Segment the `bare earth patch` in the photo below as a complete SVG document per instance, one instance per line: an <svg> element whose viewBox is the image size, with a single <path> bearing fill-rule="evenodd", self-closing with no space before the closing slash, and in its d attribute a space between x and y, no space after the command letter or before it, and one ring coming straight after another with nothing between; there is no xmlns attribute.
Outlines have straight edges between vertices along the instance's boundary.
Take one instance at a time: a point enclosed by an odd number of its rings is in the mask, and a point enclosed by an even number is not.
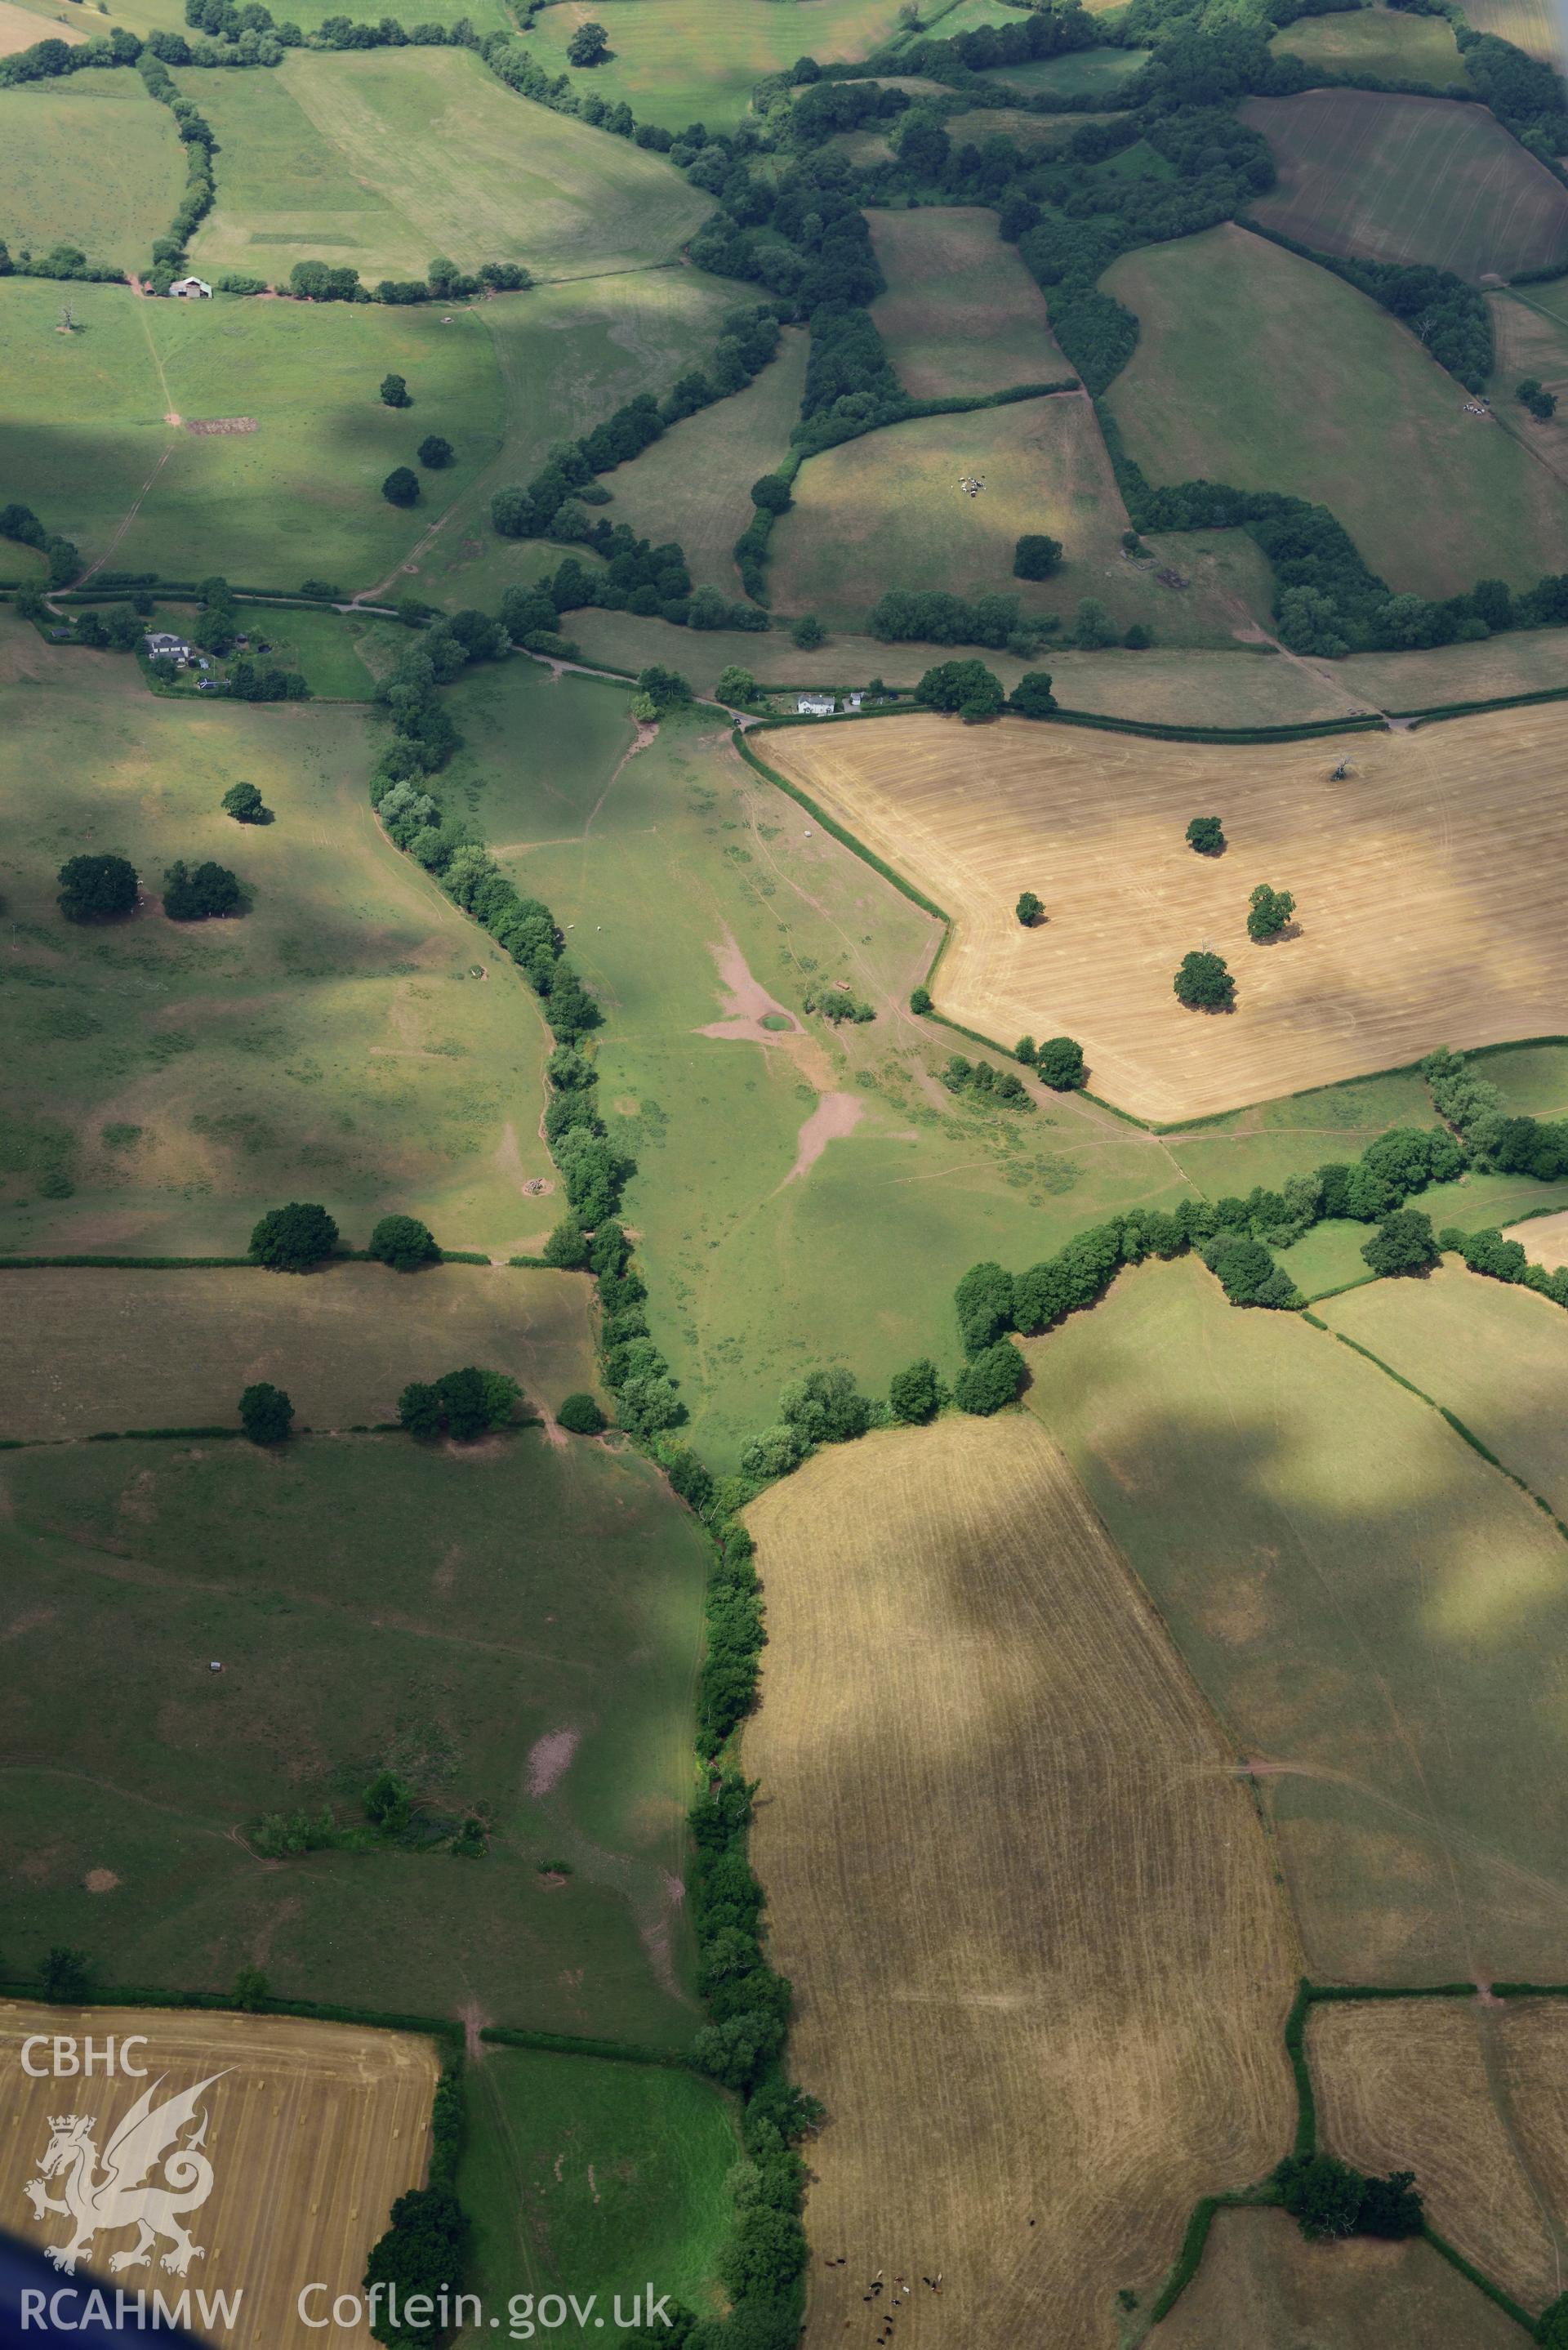
<svg viewBox="0 0 1568 2350"><path fill-rule="evenodd" d="M255 433L259 429L257 419L240 417L213 420L185 420L185 428L189 432L200 436L239 435Z"/></svg>
<svg viewBox="0 0 1568 2350"><path fill-rule="evenodd" d="M92 1894L103 1894L114 1890L120 1884L120 1879L115 1872L106 1868L99 1867L88 1872L84 1880L86 1889Z"/></svg>
<svg viewBox="0 0 1568 2350"><path fill-rule="evenodd" d="M545 1735L535 1743L529 1753L527 1790L530 1798L537 1799L550 1794L565 1774L580 1742L581 1732L574 1729L566 1729Z"/></svg>

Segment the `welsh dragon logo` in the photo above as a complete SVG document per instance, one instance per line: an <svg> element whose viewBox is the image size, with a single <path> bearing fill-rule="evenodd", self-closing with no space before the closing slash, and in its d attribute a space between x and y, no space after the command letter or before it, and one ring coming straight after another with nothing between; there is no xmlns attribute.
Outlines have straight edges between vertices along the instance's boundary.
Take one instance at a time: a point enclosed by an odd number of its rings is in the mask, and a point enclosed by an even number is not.
<svg viewBox="0 0 1568 2350"><path fill-rule="evenodd" d="M70 2114L50 2117L51 2137L40 2161L39 2175L24 2188L37 2220L53 2212L71 2221L70 2238L45 2247L47 2258L67 2274L91 2254L95 2235L135 2227L137 2242L108 2259L110 2274L138 2266L150 2268L159 2241L168 2241L161 2263L164 2271L183 2277L192 2261L203 2257L203 2248L193 2243L182 2221L208 2199L214 2174L203 2147L208 2119L199 2102L222 2073L155 2106L153 2100L163 2076L146 2090L115 2128L100 2158L95 2137L97 2116ZM62 2199L47 2193L46 2181L60 2181ZM161 2164L161 2180L149 2178ZM180 2134L196 2125L182 2144Z"/></svg>

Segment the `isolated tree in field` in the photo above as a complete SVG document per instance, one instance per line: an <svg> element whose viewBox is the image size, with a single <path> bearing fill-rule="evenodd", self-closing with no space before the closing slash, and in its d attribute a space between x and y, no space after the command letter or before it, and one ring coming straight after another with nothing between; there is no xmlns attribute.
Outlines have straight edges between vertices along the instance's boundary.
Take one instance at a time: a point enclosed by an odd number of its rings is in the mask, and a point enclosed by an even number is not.
<svg viewBox="0 0 1568 2350"><path fill-rule="evenodd" d="M752 672L741 666L731 663L722 670L716 683L717 698L723 703L733 705L751 702L756 696L756 681Z"/></svg>
<svg viewBox="0 0 1568 2350"><path fill-rule="evenodd" d="M808 614L801 617L792 627L792 639L797 648L804 650L815 650L826 642L826 631L815 615Z"/></svg>
<svg viewBox="0 0 1568 2350"><path fill-rule="evenodd" d="M1267 942L1279 937L1288 926L1295 910L1295 900L1290 892L1273 890L1269 885L1260 885L1251 891L1247 923L1248 935L1255 942Z"/></svg>
<svg viewBox="0 0 1568 2350"><path fill-rule="evenodd" d="M82 855L68 859L58 870L60 910L68 920L83 923L113 920L135 910L138 895L138 876L128 859L115 855Z"/></svg>
<svg viewBox="0 0 1568 2350"><path fill-rule="evenodd" d="M1041 534L1025 534L1016 541L1012 570L1015 577L1029 581L1043 581L1052 577L1060 567L1064 553L1063 543L1051 536Z"/></svg>
<svg viewBox="0 0 1568 2350"><path fill-rule="evenodd" d="M1118 632L1105 606L1095 598L1084 598L1078 605L1074 625L1072 640L1078 649L1088 650L1106 649L1116 643Z"/></svg>
<svg viewBox="0 0 1568 2350"><path fill-rule="evenodd" d="M1227 845L1220 818L1215 816L1198 816L1190 820L1186 830L1186 840L1195 852L1206 856L1218 856L1223 852Z"/></svg>
<svg viewBox="0 0 1568 2350"><path fill-rule="evenodd" d="M959 1375L954 1386L953 1399L961 1410L979 1416L989 1416L1015 1400L1028 1376L1023 1357L1011 1339L1002 1339L976 1355Z"/></svg>
<svg viewBox="0 0 1568 2350"><path fill-rule="evenodd" d="M1125 649L1138 650L1149 649L1154 641L1151 631L1143 623L1134 623L1127 630L1122 639Z"/></svg>
<svg viewBox="0 0 1568 2350"><path fill-rule="evenodd" d="M922 1358L893 1376L889 1385L888 1406L895 1419L907 1424L923 1424L934 1418L942 1401L942 1386L935 1366L928 1359Z"/></svg>
<svg viewBox="0 0 1568 2350"><path fill-rule="evenodd" d="M1361 1250L1364 1260L1374 1273L1386 1276L1410 1274L1424 1272L1438 1261L1439 1253L1429 1215L1417 1210L1403 1207L1386 1215Z"/></svg>
<svg viewBox="0 0 1568 2350"><path fill-rule="evenodd" d="M337 1248L339 1235L336 1222L320 1204L292 1202L265 1214L254 1227L248 1249L253 1261L274 1270L303 1273L329 1257Z"/></svg>
<svg viewBox="0 0 1568 2350"><path fill-rule="evenodd" d="M1515 399L1540 421L1549 421L1555 411L1557 404L1556 395L1546 390L1538 379L1529 377L1521 380L1516 389Z"/></svg>
<svg viewBox="0 0 1568 2350"><path fill-rule="evenodd" d="M1057 1036L1042 1042L1035 1055L1038 1073L1045 1083L1056 1090L1073 1090L1084 1086L1086 1072L1083 1049L1076 1041L1065 1036Z"/></svg>
<svg viewBox="0 0 1568 2350"><path fill-rule="evenodd" d="M289 1436L295 1409L286 1393L270 1382L262 1381L248 1385L240 1397L239 1410L244 1433L253 1443L270 1446L283 1441Z"/></svg>
<svg viewBox="0 0 1568 2350"><path fill-rule="evenodd" d="M417 475L408 466L400 466L388 474L382 484L382 494L388 502L400 507L409 507L417 503L421 493Z"/></svg>
<svg viewBox="0 0 1568 2350"><path fill-rule="evenodd" d="M928 989L921 984L912 991L909 999L909 1010L918 1016L925 1016L933 1010L933 1000Z"/></svg>
<svg viewBox="0 0 1568 2350"><path fill-rule="evenodd" d="M192 868L181 859L165 870L162 897L165 915L171 920L189 921L229 917L244 912L243 887L233 871L210 859Z"/></svg>
<svg viewBox="0 0 1568 2350"><path fill-rule="evenodd" d="M399 1420L405 1430L418 1440L431 1440L441 1434L444 1422L441 1397L434 1384L410 1381L400 1394L397 1408Z"/></svg>
<svg viewBox="0 0 1568 2350"><path fill-rule="evenodd" d="M238 782L223 795L221 806L223 812L239 823L251 825L261 825L271 821L271 812L265 807L260 789L251 782Z"/></svg>
<svg viewBox="0 0 1568 2350"><path fill-rule="evenodd" d="M597 22L588 19L577 26L568 43L567 54L568 63L575 68L592 68L607 60L611 54L605 27Z"/></svg>
<svg viewBox="0 0 1568 2350"><path fill-rule="evenodd" d="M389 372L382 380L379 389L379 397L382 402L389 407L400 409L412 405L404 377L398 373Z"/></svg>
<svg viewBox="0 0 1568 2350"><path fill-rule="evenodd" d="M455 452L452 443L441 435L430 434L421 441L416 452L419 463L430 470L439 470L448 466L454 461Z"/></svg>
<svg viewBox="0 0 1568 2350"><path fill-rule="evenodd" d="M84 1997L88 1983L89 1962L85 1952L66 1946L55 1945L47 1953L39 1969L44 1995L48 2001L63 2003L77 2003Z"/></svg>
<svg viewBox="0 0 1568 2350"><path fill-rule="evenodd" d="M607 1424L604 1414L596 1399L585 1390L566 1397L556 1415L559 1425L570 1432L593 1437L602 1432Z"/></svg>
<svg viewBox="0 0 1568 2350"><path fill-rule="evenodd" d="M1044 903L1035 892L1026 889L1021 894L1015 908L1016 918L1021 925L1027 928L1033 928L1040 922L1044 913Z"/></svg>
<svg viewBox="0 0 1568 2350"><path fill-rule="evenodd" d="M979 659L952 659L934 666L923 673L915 691L915 701L923 707L945 712L963 712L971 702L982 701L999 712L1003 703L1000 681Z"/></svg>
<svg viewBox="0 0 1568 2350"><path fill-rule="evenodd" d="M1007 707L1011 712L1029 719L1044 719L1057 708L1050 673L1031 671L1023 676L1008 699Z"/></svg>
<svg viewBox="0 0 1568 2350"><path fill-rule="evenodd" d="M372 1231L368 1252L373 1259L400 1272L410 1272L440 1260L441 1252L429 1227L420 1220L406 1214L393 1213L380 1218Z"/></svg>
<svg viewBox="0 0 1568 2350"><path fill-rule="evenodd" d="M872 1406L856 1388L852 1374L843 1367L813 1370L785 1388L781 1394L779 1421L798 1430L805 1450L815 1444L852 1440L865 1434L871 1422Z"/></svg>
<svg viewBox="0 0 1568 2350"><path fill-rule="evenodd" d="M1209 1010L1230 1009L1234 1000L1234 981L1223 958L1210 951L1194 951L1185 956L1172 983L1179 1000L1189 1008Z"/></svg>

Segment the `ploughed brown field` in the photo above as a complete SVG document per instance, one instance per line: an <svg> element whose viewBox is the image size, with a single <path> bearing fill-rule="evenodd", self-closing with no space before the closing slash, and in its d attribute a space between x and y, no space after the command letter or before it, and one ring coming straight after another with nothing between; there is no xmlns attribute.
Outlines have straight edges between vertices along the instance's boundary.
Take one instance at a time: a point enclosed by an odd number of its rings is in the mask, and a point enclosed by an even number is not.
<svg viewBox="0 0 1568 2350"><path fill-rule="evenodd" d="M1568 854L1568 797L1562 789L1568 712L1551 704L1393 733L1257 746L1175 744L1011 719L976 727L934 714L783 730L757 738L758 752L953 918L954 936L931 984L939 1011L1002 1044L1065 1033L1084 1044L1092 1091L1157 1123L1210 1114L1413 1061L1434 1045L1477 1046L1557 1029L1568 979L1568 942L1555 879ZM1171 984L1185 953L1200 948L1222 954L1237 982L1233 1011L1210 1014L1183 1008ZM1264 882L1296 897L1294 931L1267 946L1251 943L1244 926L1252 887ZM1220 858L1199 857L1184 843L1188 820L1219 815L1230 846ZM1046 920L1025 931L1013 910L1024 889L1044 899Z"/></svg>
<svg viewBox="0 0 1568 2350"><path fill-rule="evenodd" d="M1119 2290L1147 2297L1173 2262L1197 2197L1255 2182L1287 2149L1294 2112L1282 2033L1300 1961L1270 1850L1214 1722L1062 1455L1037 1422L1013 1413L878 1434L818 1456L751 1507L770 1614L761 1710L745 1732L745 1767L763 1783L753 1851L768 1896L772 1957L795 1985L791 2069L828 2111L810 2150L808 2350L869 2339L875 2320L896 2306L899 2350L1049 2343L1054 2350L1116 2350Z"/></svg>
<svg viewBox="0 0 1568 2350"><path fill-rule="evenodd" d="M70 2215L47 2209L37 2220L24 2188L39 2178L59 2119L88 2116L88 2157L67 2156L41 2184L49 2202L69 2202L73 2176L85 2190L109 2181L109 2147L144 2092L151 2092L149 2114L210 2083L147 2162L126 2161L122 2184L155 2191L126 2198L159 2216L158 2190L171 2187L176 2207L199 2193L205 2164L212 2182L201 2203L173 2216L193 2248L182 2275L162 2266L179 2239L159 2230L144 2262L111 2274L111 2263L140 2242L133 2219L113 2224L112 2209L83 2257L77 2282L161 2296L170 2307L189 2289L191 2330L227 2350L302 2350L324 2337L300 2317L297 2298L308 2284L327 2286L306 2303L309 2315L327 2318L337 2294L358 2295L369 2251L386 2229L392 2201L426 2178L431 2106L440 2070L433 2044L417 2035L289 2019L141 2008L73 2007L0 2002L0 2074L5 2094L0 2132L0 2205L6 2228L40 2248L64 2246L78 2232ZM49 2049L22 2052L32 2034L94 2043L99 2066L91 2078L53 2073ZM119 2055L127 2034L145 2039L128 2054L147 2077L104 2076L102 2050L112 2036ZM370 2350L368 2325L333 2329L332 2343ZM218 2315L212 2295L228 2295L230 2318ZM181 2171L179 2149L195 2147Z"/></svg>

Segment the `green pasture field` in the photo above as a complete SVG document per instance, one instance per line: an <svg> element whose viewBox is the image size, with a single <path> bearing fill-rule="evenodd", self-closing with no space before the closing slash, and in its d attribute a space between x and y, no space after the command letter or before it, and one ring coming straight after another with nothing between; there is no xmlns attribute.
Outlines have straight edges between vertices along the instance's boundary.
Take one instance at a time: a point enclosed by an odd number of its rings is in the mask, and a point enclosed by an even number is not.
<svg viewBox="0 0 1568 2350"><path fill-rule="evenodd" d="M446 1245L503 1254L535 1250L556 1219L556 1202L524 1187L555 1180L538 1129L548 1036L522 976L378 830L366 792L373 737L359 712L307 704L254 706L152 697L130 657L49 648L8 621L0 643L15 658L4 701L9 762L1 885L10 953L0 969L11 1047L0 1084L5 1118L0 1244L9 1253L226 1253L242 1250L261 1211L299 1194L322 1200L360 1244L374 1216L396 1209L421 1215ZM56 908L56 868L81 850L129 854L151 893L172 858L218 858L254 892L244 919L175 926L152 906L104 929L67 924ZM276 821L243 827L220 813L222 793L242 778L257 784Z"/></svg>
<svg viewBox="0 0 1568 2350"><path fill-rule="evenodd" d="M733 1467L742 1442L774 1418L778 1388L809 1361L845 1362L874 1388L921 1353L952 1356L951 1284L976 1255L1027 1263L1065 1232L1141 1196L1174 1196L1168 1159L1152 1138L1082 1101L1049 1097L1033 1114L983 1113L945 1093L929 1076L965 1040L908 1014L906 999L935 951L938 926L738 760L711 710L661 722L657 741L627 760L626 702L613 688L514 664L463 683L453 706L468 746L452 764L452 787L519 886L540 892L571 931L571 953L607 1010L596 1053L611 1126L639 1161L625 1209L651 1293L649 1319L682 1384L694 1443L715 1467ZM802 1034L762 1030L756 1017L727 1035L706 1035L740 991L729 944L756 983L759 1013L773 1000L795 1018L812 983L845 976L877 1017L836 1033L808 1016ZM606 737L597 762L564 756L559 746L591 729ZM804 1146L839 1128L812 1164L793 1174Z"/></svg>
<svg viewBox="0 0 1568 2350"><path fill-rule="evenodd" d="M377 17L389 16L410 27L432 21L450 27L466 17L482 38L496 31L513 32L515 25L503 0L378 0ZM110 20L143 36L156 30L187 32L182 0L107 0ZM332 0L287 0L287 8L273 11L278 20L292 19L307 35L317 30L328 16L355 13ZM49 0L22 0L22 5L47 6ZM205 82L217 81L219 74L204 75ZM72 11L79 21L82 9ZM96 15L97 0L90 0Z"/></svg>
<svg viewBox="0 0 1568 2350"><path fill-rule="evenodd" d="M1319 1312L1335 1332L1355 1340L1456 1416L1560 1516L1568 1516L1568 1455L1560 1401L1568 1375L1568 1316L1548 1298L1469 1273L1458 1259L1448 1258L1441 1268L1420 1279L1384 1280L1324 1303Z"/></svg>
<svg viewBox="0 0 1568 2350"><path fill-rule="evenodd" d="M1482 641L1420 651L1354 655L1332 665L1332 676L1355 695L1393 713L1466 701L1482 701L1558 689L1568 680L1568 629L1514 630Z"/></svg>
<svg viewBox="0 0 1568 2350"><path fill-rule="evenodd" d="M731 549L754 515L748 491L760 475L773 471L788 452L791 429L798 420L809 345L807 334L786 329L777 357L745 390L676 424L638 458L604 479L613 499L606 517L627 525L657 545L675 539L684 547L693 581L737 599L743 593Z"/></svg>
<svg viewBox="0 0 1568 2350"><path fill-rule="evenodd" d="M867 129L832 133L825 144L832 151L840 155L857 170L864 170L874 164L891 161L894 151L888 140L881 134Z"/></svg>
<svg viewBox="0 0 1568 2350"><path fill-rule="evenodd" d="M615 2323L616 2295L626 2318L652 2277L656 2292L711 2315L722 2305L713 2273L735 2218L726 2177L742 2156L729 2102L716 2086L682 2071L483 2044L465 2072L466 2132L457 2186L474 2229L467 2282L488 2314L505 2310L514 2294L573 2293L580 2303L595 2293L608 2342L622 2338ZM457 2335L472 2350L493 2339L487 2327Z"/></svg>
<svg viewBox="0 0 1568 2350"><path fill-rule="evenodd" d="M459 309L447 328L436 309L214 299L210 303L140 300L125 288L83 285L70 288L78 331L57 333L58 286L14 278L0 284L0 377L13 389L0 417L0 474L22 486L48 527L74 540L88 561L192 582L219 568L237 585L296 588L306 577L326 577L350 591L377 585L482 475L501 447L503 398L491 337L476 313ZM436 429L453 443L457 462L440 473L422 473L421 504L400 511L380 496L380 482ZM406 376L417 405L403 412L384 407L376 392L389 369ZM254 420L254 432L193 433L191 421ZM485 307L528 302L524 294Z"/></svg>
<svg viewBox="0 0 1568 2350"><path fill-rule="evenodd" d="M987 650L980 657L1010 690L1025 671L1046 668L1063 706L1106 715L1190 725L1212 725L1218 707L1230 725L1290 724L1343 717L1367 706L1302 664L1244 650L1113 651L1091 654L1048 649L1028 660ZM953 656L953 647L884 642L849 631L833 630L823 649L808 653L796 649L784 628L764 634L693 632L626 614L585 609L569 615L566 626L587 660L634 672L649 662L668 663L686 675L700 691L711 692L723 666L737 662L774 687L864 686L876 677L912 691L926 668ZM1195 543L1212 536L1222 558L1244 557L1251 544L1236 533L1173 535L1161 547L1189 565ZM551 568L561 549L542 559L542 568Z"/></svg>
<svg viewBox="0 0 1568 2350"><path fill-rule="evenodd" d="M192 265L208 276L240 268L284 284L294 263L308 257L358 268L365 281L423 276L433 255L448 255L471 271L485 261L523 261L540 280L566 279L670 262L711 209L711 201L659 156L512 93L466 49L441 48L291 56L273 73L245 75L183 74L181 88L201 101L222 143L217 204L192 244Z"/></svg>
<svg viewBox="0 0 1568 2350"><path fill-rule="evenodd" d="M1243 488L1289 493L1327 504L1351 532L1363 556L1395 589L1445 596L1491 576L1522 586L1558 567L1568 536L1568 491L1489 420L1465 414L1462 389L1431 364L1415 338L1372 301L1314 264L1231 225L1120 259L1103 282L1140 320L1138 348L1106 396L1130 452L1156 484L1205 477ZM1296 386L1289 402L1277 397L1282 382Z"/></svg>
<svg viewBox="0 0 1568 2350"><path fill-rule="evenodd" d="M13 1675L5 1726L7 1944L19 1961L59 1941L87 1951L103 1981L226 1990L243 1964L264 1965L276 1993L452 2017L471 2002L498 2023L684 2046L697 2022L687 1933L666 1877L681 1870L690 1777L690 1702L706 1558L699 1531L648 1463L526 1429L467 1451L391 1437L301 1438L267 1453L243 1443L54 1445L4 1455ZM262 1815L330 1810L341 1828L363 1827L362 1789L385 1766L406 1776L433 1824L488 1816L492 1841L482 1860L440 1851L327 1849L265 1869L244 1841ZM567 1861L566 1883L546 1883L537 1863ZM69 1718L69 1769L56 1768Z"/></svg>
<svg viewBox="0 0 1568 2350"><path fill-rule="evenodd" d="M1026 1347L1033 1380L1028 1400L1064 1445L1242 1758L1255 1758L1314 1977L1381 1982L1549 1975L1568 1917L1558 1857L1568 1804L1562 1767L1568 1730L1558 1698L1558 1659L1568 1625L1563 1538L1548 1517L1417 1398L1334 1336L1293 1316L1231 1308L1202 1266L1191 1260L1123 1275L1102 1305Z"/></svg>
<svg viewBox="0 0 1568 2350"><path fill-rule="evenodd" d="M574 90L598 95L608 104L627 102L637 119L677 131L696 120L716 131L732 131L749 110L752 89L763 78L785 72L800 55L812 54L822 63L867 57L887 41L896 29L898 0L796 0L796 5L774 5L774 0L680 0L680 4L614 9L607 23L612 58L594 68L569 68L566 51L579 24L596 17L588 0L563 0L537 16L529 40L534 56L547 73L567 72Z"/></svg>
<svg viewBox="0 0 1568 2350"><path fill-rule="evenodd" d="M670 389L680 374L706 360L721 335L723 316L752 290L691 268L640 271L539 287L525 296L484 302L469 314L490 338L504 401L502 452L448 512L440 531L425 536L389 584L447 609L476 606L494 612L507 586L530 583L556 567L567 549L535 541L503 540L491 526L488 504L496 487L527 482L556 442L586 432L640 390ZM606 479L613 496L619 473Z"/></svg>
<svg viewBox="0 0 1568 2350"><path fill-rule="evenodd" d="M77 244L94 261L130 269L150 267L153 241L165 234L184 188L186 164L171 115L151 98L138 74L109 69L83 71L67 79L26 84L0 92L0 230L14 256L28 250L39 255L61 241ZM34 39L47 37L47 26L35 19Z"/></svg>
<svg viewBox="0 0 1568 2350"><path fill-rule="evenodd" d="M981 78L998 86L1019 90L1031 97L1045 95L1065 98L1109 93L1138 69L1152 53L1148 50L1106 47L1066 52L1054 57L1032 60L1017 66L985 68Z"/></svg>
<svg viewBox="0 0 1568 2350"><path fill-rule="evenodd" d="M1195 589L1177 595L1157 582L1154 566L1130 563L1119 545L1128 522L1090 403L1077 394L895 424L807 461L794 484L794 508L774 527L769 587L781 613L815 612L831 626L860 626L886 588L942 588L961 595L1016 590L1024 610L1071 619L1081 598L1103 601L1119 630L1143 621L1158 643L1216 644L1231 639L1239 618L1228 597ZM1023 532L1044 532L1064 543L1066 558L1052 580L1037 585L1013 579L1015 540ZM961 485L964 474L981 478L985 488L971 497ZM1246 550L1239 559L1258 577Z"/></svg>
<svg viewBox="0 0 1568 2350"><path fill-rule="evenodd" d="M1302 18L1282 29L1272 41L1273 49L1338 75L1371 75L1388 81L1424 81L1438 87L1464 85L1469 79L1449 24L1440 16L1417 16L1392 7L1373 4L1330 16Z"/></svg>
<svg viewBox="0 0 1568 2350"><path fill-rule="evenodd" d="M534 1413L551 1416L565 1396L597 1387L587 1277L542 1269L441 1264L404 1276L375 1263L336 1262L301 1279L254 1268L10 1268L0 1274L9 1336L0 1372L0 1438L48 1442L140 1428L238 1425L238 1398L244 1386L264 1378L285 1388L294 1403L297 1428L330 1432L394 1420L398 1397L411 1378L431 1380L471 1362L516 1378ZM369 1226L345 1235L362 1248Z"/></svg>
<svg viewBox="0 0 1568 2350"><path fill-rule="evenodd" d="M1083 113L1037 114L1020 109L978 109L946 118L943 126L955 144L970 141L979 144L992 134L1011 138L1023 151L1061 148L1086 120ZM1100 112L1091 118L1097 125L1119 121L1126 118L1117 112Z"/></svg>
<svg viewBox="0 0 1568 2350"><path fill-rule="evenodd" d="M1388 262L1428 264L1478 282L1490 275L1504 276L1568 260L1568 191L1481 106L1431 99L1332 88L1278 99L1249 99L1242 118L1266 136L1279 169L1278 182L1252 206L1257 221L1319 251Z"/></svg>
<svg viewBox="0 0 1568 2350"><path fill-rule="evenodd" d="M986 394L1024 383L1061 382L1074 374L1050 333L1044 298L1013 247L998 237L996 213L974 208L949 207L870 213L871 238L888 288L872 306L872 317L906 391L917 398Z"/></svg>

